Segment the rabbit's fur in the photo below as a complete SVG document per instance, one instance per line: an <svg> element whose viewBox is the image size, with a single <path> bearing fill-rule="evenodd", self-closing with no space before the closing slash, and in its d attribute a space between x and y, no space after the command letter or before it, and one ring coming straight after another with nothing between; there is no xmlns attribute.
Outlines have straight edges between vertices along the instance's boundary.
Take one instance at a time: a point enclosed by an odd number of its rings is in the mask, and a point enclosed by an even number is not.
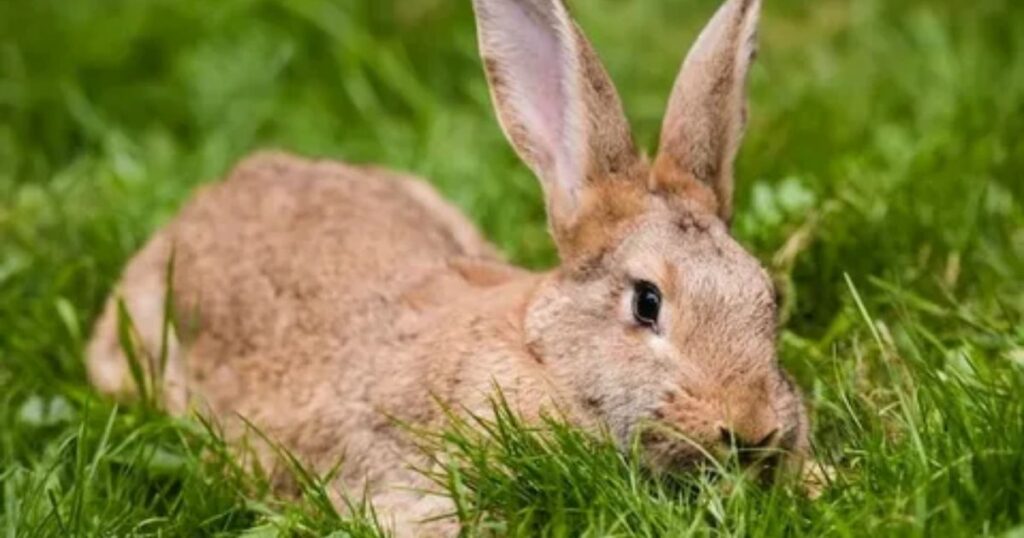
<svg viewBox="0 0 1024 538"><path fill-rule="evenodd" d="M753 49L759 0L728 0L701 34L685 62L669 105L657 158L650 162L636 150L617 94L593 50L560 0L474 0L482 55L500 121L514 147L543 183L551 230L563 263L551 271L536 273L505 265L467 219L419 180L383 170L262 153L244 160L224 182L206 187L129 263L115 296L123 297L144 349L153 355L160 349L167 264L174 251L173 292L177 333L172 335L163 392L166 406L177 413L193 406L235 428L240 414L321 471L345 457L337 489L359 493L366 486L379 510L397 523L400 533L428 532L412 522L451 508L443 500L415 491L425 480L407 467L424 460L402 423L430 429L443 427L445 416L438 404L485 415L494 387L527 419L554 408L586 427L606 427L624 447L639 435L650 466L680 468L735 445L779 448L797 461L807 446L807 423L799 394L780 368L775 355L776 307L771 280L757 261L729 236L733 162L745 121L745 80ZM116 301L110 299L88 350L91 378L103 392L131 393L131 376L118 342ZM640 324L635 311L639 284L650 282L661 294L657 323Z"/></svg>

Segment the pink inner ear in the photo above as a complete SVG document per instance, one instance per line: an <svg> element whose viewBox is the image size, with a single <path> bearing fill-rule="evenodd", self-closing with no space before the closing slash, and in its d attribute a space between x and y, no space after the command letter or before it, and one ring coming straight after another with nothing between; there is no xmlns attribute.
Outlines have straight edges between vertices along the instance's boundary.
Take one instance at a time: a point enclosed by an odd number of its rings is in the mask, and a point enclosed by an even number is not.
<svg viewBox="0 0 1024 538"><path fill-rule="evenodd" d="M560 137L561 109L564 102L560 69L561 46L555 33L533 17L514 1L494 1L497 34L493 42L506 75L504 82L507 86L510 111L527 130L538 150L547 153L549 158L555 157L549 153L557 146Z"/></svg>
<svg viewBox="0 0 1024 538"><path fill-rule="evenodd" d="M485 23L490 31L486 41L491 57L498 62L505 99L499 106L507 119L519 124L523 128L529 152L537 162L530 164L540 168L537 172L558 182L558 188L571 192L575 190L572 170L576 164L571 151L574 142L568 140L573 128L569 123L570 118L567 74L572 70L571 50L562 41L569 36L560 35L560 25L553 13L546 21L543 14L531 12L529 0L493 0L486 2L488 19Z"/></svg>

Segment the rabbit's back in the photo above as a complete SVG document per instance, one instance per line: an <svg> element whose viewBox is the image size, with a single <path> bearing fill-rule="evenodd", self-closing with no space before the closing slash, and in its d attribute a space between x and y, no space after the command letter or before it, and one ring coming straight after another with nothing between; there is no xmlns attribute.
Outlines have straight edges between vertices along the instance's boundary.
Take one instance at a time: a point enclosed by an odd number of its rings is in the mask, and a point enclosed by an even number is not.
<svg viewBox="0 0 1024 538"><path fill-rule="evenodd" d="M420 180L380 169L311 161L281 154L259 154L240 163L226 180L204 187L168 226L156 234L128 265L118 287L147 353L159 353L168 261L173 251L173 289L177 337L171 342L172 360L166 372L168 406L181 409L190 395L219 414L241 414L270 428L297 415L280 411L319 405L330 391L356 390L368 381L362 374L380 376L380 354L403 339L402 331L419 324L415 318L429 316L429 305L410 305L410 290L419 290L447 271L455 258L494 259L494 251L463 216ZM113 393L130 389L131 380L117 337L117 305L112 297L99 323L89 351L90 373L98 387ZM325 383L325 379L344 374L341 384ZM371 401L376 398L352 398L356 401ZM305 426L316 429L315 419Z"/></svg>
<svg viewBox="0 0 1024 538"><path fill-rule="evenodd" d="M243 162L225 182L211 186L187 207L169 230L175 242L178 311L187 314L195 308L203 326L234 334L225 351L236 355L286 339L282 331L295 330L310 334L329 333L338 338L354 337L390 324L399 298L406 290L441 270L455 257L490 257L492 251L467 220L420 181L383 170L353 167L333 162L312 162L281 155L260 155Z"/></svg>

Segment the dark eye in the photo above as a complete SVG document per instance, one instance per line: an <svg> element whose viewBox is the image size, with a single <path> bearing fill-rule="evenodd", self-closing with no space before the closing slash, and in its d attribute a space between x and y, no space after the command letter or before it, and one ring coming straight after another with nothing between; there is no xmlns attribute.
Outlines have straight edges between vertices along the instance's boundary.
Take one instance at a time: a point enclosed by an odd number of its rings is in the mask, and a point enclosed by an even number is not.
<svg viewBox="0 0 1024 538"><path fill-rule="evenodd" d="M657 326L662 299L660 290L652 283L645 281L638 281L634 287L633 312L637 322L643 325L653 328Z"/></svg>

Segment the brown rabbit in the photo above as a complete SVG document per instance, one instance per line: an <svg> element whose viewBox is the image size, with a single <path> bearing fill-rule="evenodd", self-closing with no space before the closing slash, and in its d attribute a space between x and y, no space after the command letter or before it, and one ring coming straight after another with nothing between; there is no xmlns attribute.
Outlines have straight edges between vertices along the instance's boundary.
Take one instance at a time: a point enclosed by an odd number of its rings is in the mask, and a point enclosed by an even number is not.
<svg viewBox="0 0 1024 538"><path fill-rule="evenodd" d="M779 367L775 353L776 313L772 283L758 261L729 236L733 161L745 126L745 76L753 55L759 0L727 0L704 30L684 63L668 106L658 156L651 163L636 149L618 96L603 66L560 0L474 0L480 47L498 116L511 143L543 184L550 226L562 263L553 270L536 274L504 264L470 222L422 181L384 170L268 153L246 158L224 182L206 187L129 263L118 289L150 355L160 348L166 271L172 249L175 254L173 293L179 330L170 343L171 358L163 375L165 406L179 413L193 406L229 425L241 414L319 470L345 459L337 490L370 493L377 508L403 534L434 532L414 522L449 509L444 500L415 489L426 484L408 465L423 463L415 442L394 419L426 428L441 428L445 418L435 399L470 412L486 413L495 384L526 418L556 407L583 426L607 428L624 447L639 435L651 466L681 468L730 446L775 448L799 458L807 446L807 422L799 393ZM104 392L127 393L133 384L117 338L116 304L112 299L98 323L88 351L91 379Z"/></svg>

